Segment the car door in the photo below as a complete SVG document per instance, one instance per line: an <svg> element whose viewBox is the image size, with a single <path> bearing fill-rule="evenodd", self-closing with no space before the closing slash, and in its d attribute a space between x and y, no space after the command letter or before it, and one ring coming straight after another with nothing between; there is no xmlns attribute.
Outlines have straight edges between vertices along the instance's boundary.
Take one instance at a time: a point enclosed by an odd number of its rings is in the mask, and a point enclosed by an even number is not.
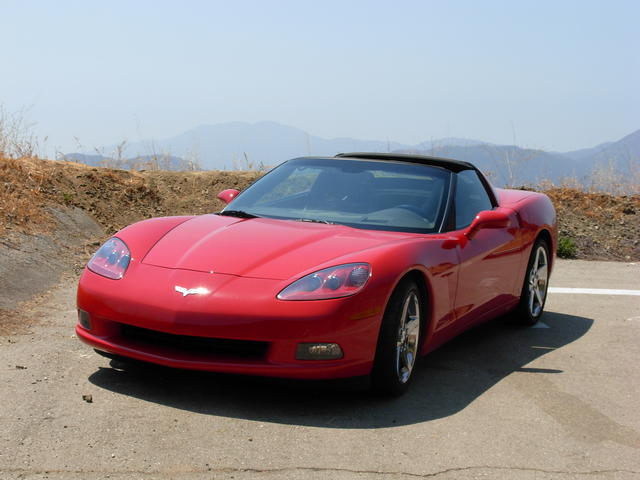
<svg viewBox="0 0 640 480"><path fill-rule="evenodd" d="M515 274L518 270L522 253L519 247L518 220L514 212L499 207L491 190L475 170L465 170L456 174L456 188L454 198L454 236L460 260L460 267L454 309L457 325L465 325L482 321L509 309L517 299L514 295ZM502 210L509 218L507 225L500 228L480 228L471 238L464 234L479 212L489 210Z"/></svg>

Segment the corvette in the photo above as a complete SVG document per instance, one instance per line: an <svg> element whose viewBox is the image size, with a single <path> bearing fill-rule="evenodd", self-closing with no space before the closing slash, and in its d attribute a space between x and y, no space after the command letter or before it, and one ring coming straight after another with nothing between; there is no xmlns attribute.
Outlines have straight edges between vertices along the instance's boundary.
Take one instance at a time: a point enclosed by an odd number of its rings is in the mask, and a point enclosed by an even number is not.
<svg viewBox="0 0 640 480"><path fill-rule="evenodd" d="M542 315L557 242L556 214L550 201L543 193L493 188L481 172L470 163L440 158L400 154L350 153L329 157L302 157L283 162L244 191L225 190L217 196L228 204L221 212L206 215L154 218L128 226L107 241L89 261L78 283L76 336L105 356L140 360L176 368L292 378L319 379L367 376L376 390L395 396L404 392L413 380L417 357L431 351L468 328L507 313L523 325L533 325Z"/></svg>

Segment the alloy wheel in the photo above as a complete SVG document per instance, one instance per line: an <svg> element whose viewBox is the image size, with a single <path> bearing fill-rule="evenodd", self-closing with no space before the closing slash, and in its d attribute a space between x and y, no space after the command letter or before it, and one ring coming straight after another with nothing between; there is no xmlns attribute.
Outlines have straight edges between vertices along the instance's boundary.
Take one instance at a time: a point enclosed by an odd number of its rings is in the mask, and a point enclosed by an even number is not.
<svg viewBox="0 0 640 480"><path fill-rule="evenodd" d="M547 292L548 274L548 261L546 249L541 244L537 248L534 261L529 272L528 287L528 305L531 316L535 318L541 314L544 305Z"/></svg>
<svg viewBox="0 0 640 480"><path fill-rule="evenodd" d="M415 291L411 291L405 299L403 306L397 334L396 353L396 372L401 383L406 383L410 377L416 360L420 330L420 304L418 296Z"/></svg>

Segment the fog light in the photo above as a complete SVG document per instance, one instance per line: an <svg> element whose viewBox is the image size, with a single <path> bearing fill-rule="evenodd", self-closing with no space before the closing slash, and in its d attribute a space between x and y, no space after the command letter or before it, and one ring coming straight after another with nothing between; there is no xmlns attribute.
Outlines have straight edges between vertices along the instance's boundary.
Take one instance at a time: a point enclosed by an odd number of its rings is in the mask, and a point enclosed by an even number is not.
<svg viewBox="0 0 640 480"><path fill-rule="evenodd" d="M335 343L301 343L297 345L296 359L301 360L328 360L339 359L343 357L343 353L341 347Z"/></svg>
<svg viewBox="0 0 640 480"><path fill-rule="evenodd" d="M89 331L91 328L90 316L88 312L78 309L78 320L81 326Z"/></svg>

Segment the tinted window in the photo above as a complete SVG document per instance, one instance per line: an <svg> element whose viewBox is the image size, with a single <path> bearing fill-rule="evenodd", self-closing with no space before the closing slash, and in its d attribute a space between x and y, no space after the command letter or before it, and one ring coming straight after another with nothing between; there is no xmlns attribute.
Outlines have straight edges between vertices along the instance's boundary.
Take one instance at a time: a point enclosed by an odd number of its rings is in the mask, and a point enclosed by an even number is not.
<svg viewBox="0 0 640 480"><path fill-rule="evenodd" d="M411 163L338 159L306 159L290 160L270 172L240 195L230 206L229 210L242 210L258 216L290 220L304 220L343 224L358 228L427 233L437 231L443 216L451 173L443 169Z"/></svg>
<svg viewBox="0 0 640 480"><path fill-rule="evenodd" d="M474 170L466 170L457 174L457 183L455 199L456 229L460 229L469 225L473 220L478 212L485 210L491 210L493 206L483 184Z"/></svg>

